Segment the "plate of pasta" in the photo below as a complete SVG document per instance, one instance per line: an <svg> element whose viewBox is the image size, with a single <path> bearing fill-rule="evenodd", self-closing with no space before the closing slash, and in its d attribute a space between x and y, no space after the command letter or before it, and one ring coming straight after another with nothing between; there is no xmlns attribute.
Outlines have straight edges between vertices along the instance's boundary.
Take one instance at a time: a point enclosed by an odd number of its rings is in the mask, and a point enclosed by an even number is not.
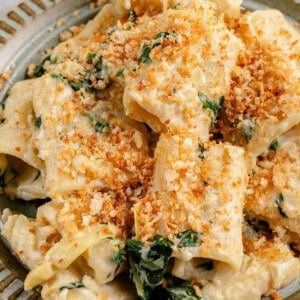
<svg viewBox="0 0 300 300"><path fill-rule="evenodd" d="M3 71L0 80L0 187L1 229L0 262L3 266L0 276L0 299L125 299L222 300L299 299L300 275L300 35L295 22L299 21L300 7L293 1L268 7L268 1L200 0L118 0L93 2L83 1L43 1L24 1L18 8L29 15L34 13L32 4L40 8L30 26L19 28L14 37L0 36L0 56L7 58L0 65ZM21 23L22 11L14 11L3 28L11 28L11 20Z"/></svg>

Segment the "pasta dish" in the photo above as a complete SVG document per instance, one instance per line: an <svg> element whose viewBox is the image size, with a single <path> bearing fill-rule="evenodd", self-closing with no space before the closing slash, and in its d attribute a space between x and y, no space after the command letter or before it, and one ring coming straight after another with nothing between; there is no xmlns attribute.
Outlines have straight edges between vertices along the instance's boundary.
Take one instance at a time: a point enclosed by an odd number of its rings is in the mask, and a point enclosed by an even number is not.
<svg viewBox="0 0 300 300"><path fill-rule="evenodd" d="M300 274L300 35L278 10L245 12L238 0L114 0L105 4L95 18L82 27L80 32L49 50L39 63L28 67L29 78L14 85L0 110L0 192L12 199L46 199L34 219L7 209L2 214L2 236L9 244L13 252L29 270L24 284L26 291L41 285L42 299L167 299L254 300L266 295L281 300L277 290L295 280Z"/></svg>

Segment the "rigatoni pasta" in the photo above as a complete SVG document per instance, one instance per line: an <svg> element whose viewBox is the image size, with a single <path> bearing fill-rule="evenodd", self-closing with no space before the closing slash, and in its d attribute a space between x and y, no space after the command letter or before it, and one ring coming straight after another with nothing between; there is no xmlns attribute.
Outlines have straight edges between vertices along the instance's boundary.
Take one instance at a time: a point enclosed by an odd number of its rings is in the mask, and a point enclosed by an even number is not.
<svg viewBox="0 0 300 300"><path fill-rule="evenodd" d="M12 198L32 199L50 197L49 201L39 207L35 219L5 209L2 217L3 225L1 232L13 251L30 270L25 281L26 290L42 285L42 299L162 299L259 300L263 294L278 297L277 290L300 276L299 250L299 175L299 111L300 107L299 80L299 35L277 10L240 13L241 1L206 1L198 0L166 1L117 1L107 3L78 35L55 46L29 74L34 78L17 83L13 88L0 113L0 191Z"/></svg>

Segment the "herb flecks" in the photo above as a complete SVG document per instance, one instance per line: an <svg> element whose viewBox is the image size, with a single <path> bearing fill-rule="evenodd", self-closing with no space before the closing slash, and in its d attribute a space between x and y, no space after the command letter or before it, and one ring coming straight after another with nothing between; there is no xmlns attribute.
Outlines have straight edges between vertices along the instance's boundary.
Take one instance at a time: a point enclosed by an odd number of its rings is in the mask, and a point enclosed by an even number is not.
<svg viewBox="0 0 300 300"><path fill-rule="evenodd" d="M86 93L92 94L96 94L98 90L105 88L109 80L106 66L105 65L102 56L98 57L96 53L88 53L86 59L86 60L89 65L89 71L84 70L83 74L80 74L80 77L76 79L71 78L71 79L66 76L62 74L52 74L51 77L61 81L68 84L75 92L82 91L83 88Z"/></svg>
<svg viewBox="0 0 300 300"><path fill-rule="evenodd" d="M117 249L115 253L114 251L112 258L113 260L117 265L115 272L115 274L118 272L124 260L124 255L123 251L120 246L119 244L117 247Z"/></svg>
<svg viewBox="0 0 300 300"><path fill-rule="evenodd" d="M153 46L145 46L143 47L142 52L140 56L140 62L144 63L145 64L151 64L152 60L150 57L150 54L153 48L159 45L157 44Z"/></svg>
<svg viewBox="0 0 300 300"><path fill-rule="evenodd" d="M205 149L203 144L199 144L198 147L198 157L203 160L205 157L204 155Z"/></svg>
<svg viewBox="0 0 300 300"><path fill-rule="evenodd" d="M214 100L210 98L204 94L203 93L199 93L198 96L203 106L203 110L204 109L210 112L211 116L211 126L214 124L217 118L217 117L221 110L223 102L224 102L224 96L220 96L220 97Z"/></svg>
<svg viewBox="0 0 300 300"><path fill-rule="evenodd" d="M35 121L35 126L38 128L40 128L42 124L42 117L40 116L38 116Z"/></svg>
<svg viewBox="0 0 300 300"><path fill-rule="evenodd" d="M190 285L185 283L180 285L168 287L166 289L170 297L170 299L175 300L198 300L202 299L198 296L197 295L195 289Z"/></svg>
<svg viewBox="0 0 300 300"><path fill-rule="evenodd" d="M124 69L121 69L117 71L115 76L117 77L121 77L124 78Z"/></svg>
<svg viewBox="0 0 300 300"><path fill-rule="evenodd" d="M60 80L60 81L64 82L65 78L66 79L64 75L60 74L51 74L51 77L54 79Z"/></svg>
<svg viewBox="0 0 300 300"><path fill-rule="evenodd" d="M172 35L173 36L175 35L175 31L171 31L169 32L159 32L154 38L149 45L144 45L141 52L139 59L139 62L142 63L147 64L151 64L152 60L150 56L151 51L156 47L162 45L163 41L163 39L167 38Z"/></svg>
<svg viewBox="0 0 300 300"><path fill-rule="evenodd" d="M68 83L70 86L75 92L80 90L83 86L83 82L81 81L76 81L78 82L74 81L68 81Z"/></svg>
<svg viewBox="0 0 300 300"><path fill-rule="evenodd" d="M91 124L94 128L94 130L98 133L102 133L110 128L110 124L107 122L100 121L95 119L95 118L92 114L87 112L83 112L82 115L87 118L88 118Z"/></svg>
<svg viewBox="0 0 300 300"><path fill-rule="evenodd" d="M280 145L278 139L274 139L276 140L273 140L269 147L270 150L278 151L280 147Z"/></svg>
<svg viewBox="0 0 300 300"><path fill-rule="evenodd" d="M87 63L92 64L93 63L93 59L95 58L97 54L95 53L88 53L87 56L86 61L87 59Z"/></svg>
<svg viewBox="0 0 300 300"><path fill-rule="evenodd" d="M110 29L108 33L108 36L111 38L114 33L115 31L116 33L117 28L115 27L111 29Z"/></svg>
<svg viewBox="0 0 300 300"><path fill-rule="evenodd" d="M137 19L137 16L134 10L131 10L129 13L128 21L134 23L136 23Z"/></svg>
<svg viewBox="0 0 300 300"><path fill-rule="evenodd" d="M109 128L109 123L104 123L97 121L94 127L95 131L98 133L102 133L107 129Z"/></svg>
<svg viewBox="0 0 300 300"><path fill-rule="evenodd" d="M179 240L178 245L177 243L178 248L189 247L194 247L198 245L199 235L197 232L190 229L176 235L176 236Z"/></svg>
<svg viewBox="0 0 300 300"><path fill-rule="evenodd" d="M47 55L41 62L37 64L34 70L34 74L33 72L34 77L38 77L42 76L45 72L44 64L45 64L48 60L50 64L56 64L58 60L58 57L56 56L52 58L51 59L51 55Z"/></svg>
<svg viewBox="0 0 300 300"><path fill-rule="evenodd" d="M123 261L123 253L120 247L121 246L118 246L118 250L114 253L112 258L114 262L116 262L119 266Z"/></svg>
<svg viewBox="0 0 300 300"><path fill-rule="evenodd" d="M282 193L281 193L277 195L275 199L275 202L279 211L280 215L285 218L288 218L287 214L284 211L283 207L284 201L284 197Z"/></svg>
<svg viewBox="0 0 300 300"><path fill-rule="evenodd" d="M126 240L125 246L126 256L130 266L131 277L136 287L138 295L141 299L150 299L151 294L156 286L161 285L165 271L166 271L167 264L171 255L173 243L171 241L160 236L156 236L150 244L146 247L141 241L135 240Z"/></svg>
<svg viewBox="0 0 300 300"><path fill-rule="evenodd" d="M59 288L60 291L63 291L65 289L74 289L83 288L85 287L83 283L82 282L81 280L80 282L78 282L70 283L66 285Z"/></svg>

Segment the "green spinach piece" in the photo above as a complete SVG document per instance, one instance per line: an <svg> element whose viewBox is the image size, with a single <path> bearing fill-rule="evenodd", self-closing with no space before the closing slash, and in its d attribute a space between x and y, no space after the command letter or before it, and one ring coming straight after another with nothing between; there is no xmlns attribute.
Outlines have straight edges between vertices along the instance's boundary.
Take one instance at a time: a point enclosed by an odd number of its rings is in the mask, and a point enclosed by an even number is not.
<svg viewBox="0 0 300 300"><path fill-rule="evenodd" d="M42 117L40 116L38 116L35 121L35 126L38 128L40 128L42 124Z"/></svg>
<svg viewBox="0 0 300 300"><path fill-rule="evenodd" d="M97 121L94 127L96 132L98 133L102 133L106 128L109 128L109 124L107 123L102 123L98 121Z"/></svg>
<svg viewBox="0 0 300 300"><path fill-rule="evenodd" d="M88 118L91 124L94 128L97 133L102 133L110 127L110 124L108 123L103 123L99 121L95 120L94 116L87 112L83 112L82 114L83 116Z"/></svg>
<svg viewBox="0 0 300 300"><path fill-rule="evenodd" d="M113 260L117 265L115 272L115 274L117 273L121 266L124 260L124 255L123 251L120 247L120 245L118 245L118 248L116 252L114 252L112 258Z"/></svg>
<svg viewBox="0 0 300 300"><path fill-rule="evenodd" d="M160 44L156 44L153 46L144 46L142 50L142 52L140 56L140 62L144 63L145 64L151 64L152 60L150 57L150 54L153 48L159 45Z"/></svg>
<svg viewBox="0 0 300 300"><path fill-rule="evenodd" d="M144 45L142 49L139 59L140 64L141 62L145 64L151 64L152 60L150 57L150 54L152 50L156 47L161 45L163 39L169 37L167 36L174 35L175 33L175 31L170 31L172 32L160 32L155 36L153 41L149 44L151 45Z"/></svg>
<svg viewBox="0 0 300 300"><path fill-rule="evenodd" d="M65 78L66 79L64 75L60 74L53 74L50 76L54 79L60 80L60 81L64 82Z"/></svg>
<svg viewBox="0 0 300 300"><path fill-rule="evenodd" d="M170 34L170 32L160 32L156 35L154 39L157 40L158 39L165 38L172 34L174 34L173 30Z"/></svg>
<svg viewBox="0 0 300 300"><path fill-rule="evenodd" d="M118 250L114 253L112 258L114 262L116 262L119 266L123 261L123 253L120 247L121 246L118 246Z"/></svg>
<svg viewBox="0 0 300 300"><path fill-rule="evenodd" d="M99 72L103 71L104 69L103 59L101 55L96 62L95 65L96 70Z"/></svg>
<svg viewBox="0 0 300 300"><path fill-rule="evenodd" d="M34 73L34 77L38 77L42 76L45 72L44 65L46 61L49 61L51 65L52 64L56 64L58 60L58 57L56 56L52 59L51 60L51 55L46 55L48 56L44 57L42 61L38 64L36 66L33 75Z"/></svg>
<svg viewBox="0 0 300 300"><path fill-rule="evenodd" d="M70 86L75 92L80 90L83 86L83 82L81 81L76 81L78 82L74 81L68 81L68 83Z"/></svg>
<svg viewBox="0 0 300 300"><path fill-rule="evenodd" d="M273 140L269 147L270 150L278 151L280 147L280 145L278 139L274 139L276 140Z"/></svg>
<svg viewBox="0 0 300 300"><path fill-rule="evenodd" d="M118 70L115 76L118 77L124 77L124 69L119 69L121 70Z"/></svg>
<svg viewBox="0 0 300 300"><path fill-rule="evenodd" d="M87 63L92 64L93 63L93 59L96 57L96 53L88 53L87 56L86 61L87 59Z"/></svg>
<svg viewBox="0 0 300 300"><path fill-rule="evenodd" d="M203 108L211 113L211 126L214 124L217 118L217 117L221 110L223 102L224 102L224 96L221 96L215 100L214 100L210 98L204 94L203 93L199 93L198 96L200 101L202 102Z"/></svg>
<svg viewBox="0 0 300 300"><path fill-rule="evenodd" d="M275 202L279 211L280 215L284 217L284 218L288 218L288 217L284 211L283 209L284 197L282 193L281 193L277 195L275 199Z"/></svg>
<svg viewBox="0 0 300 300"><path fill-rule="evenodd" d="M131 10L129 13L129 15L128 20L133 23L135 23L137 19L137 15L136 15L135 11Z"/></svg>
<svg viewBox="0 0 300 300"><path fill-rule="evenodd" d="M205 157L204 155L205 149L203 144L199 144L198 147L198 157L203 160Z"/></svg>
<svg viewBox="0 0 300 300"><path fill-rule="evenodd" d="M135 240L127 240L125 243L125 250L127 259L130 267L131 277L136 287L138 295L141 299L150 299L151 294L157 286L161 285L165 271L166 271L167 264L172 253L172 248L173 244L171 241L160 236L156 236L150 244L149 246L145 246L141 241Z"/></svg>
<svg viewBox="0 0 300 300"><path fill-rule="evenodd" d="M176 235L177 238L179 239L178 248L189 247L193 247L197 246L199 238L199 234L197 232L190 229Z"/></svg>
<svg viewBox="0 0 300 300"><path fill-rule="evenodd" d="M190 285L185 283L180 285L168 287L166 289L169 295L169 299L174 300L198 300L202 299L198 296L196 294L195 289Z"/></svg>
<svg viewBox="0 0 300 300"><path fill-rule="evenodd" d="M67 285L60 287L59 290L62 291L65 289L74 289L83 288L85 287L83 283L82 284L82 279L81 281L67 284Z"/></svg>

